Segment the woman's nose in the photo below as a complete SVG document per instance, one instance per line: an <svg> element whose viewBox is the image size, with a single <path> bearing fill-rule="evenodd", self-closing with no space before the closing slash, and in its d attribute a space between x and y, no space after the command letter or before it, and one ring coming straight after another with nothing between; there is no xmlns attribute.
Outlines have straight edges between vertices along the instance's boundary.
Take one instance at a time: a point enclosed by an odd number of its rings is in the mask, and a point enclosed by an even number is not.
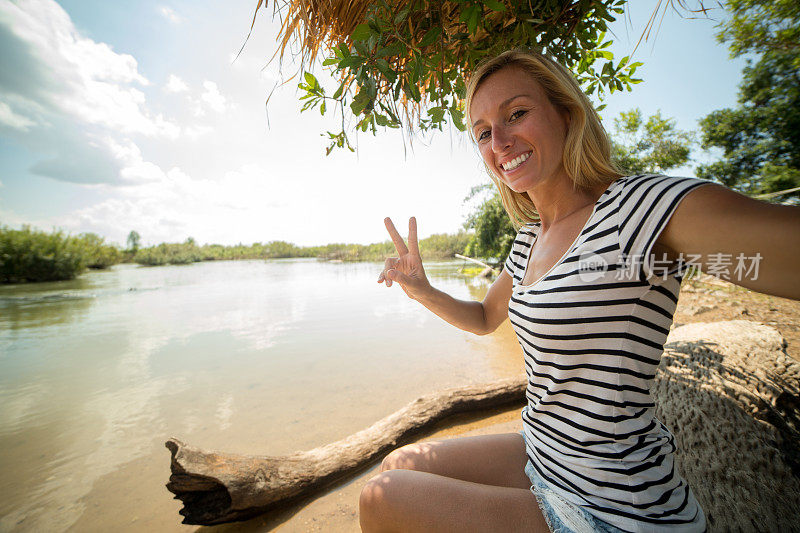
<svg viewBox="0 0 800 533"><path fill-rule="evenodd" d="M500 153L506 151L513 143L513 136L509 130L502 126L492 128L492 148L495 153Z"/></svg>

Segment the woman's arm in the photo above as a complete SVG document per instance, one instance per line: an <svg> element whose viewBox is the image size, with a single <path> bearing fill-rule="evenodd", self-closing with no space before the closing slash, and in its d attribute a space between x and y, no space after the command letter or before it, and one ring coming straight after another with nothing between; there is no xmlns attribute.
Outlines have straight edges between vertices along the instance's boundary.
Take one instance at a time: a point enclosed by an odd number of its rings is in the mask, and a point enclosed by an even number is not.
<svg viewBox="0 0 800 533"><path fill-rule="evenodd" d="M490 334L508 317L508 304L512 290L512 279L506 271L502 271L499 277L494 281L482 302L459 300L433 287L416 299L431 311L449 323L463 330L480 335Z"/></svg>
<svg viewBox="0 0 800 533"><path fill-rule="evenodd" d="M800 207L777 205L753 199L720 185L710 184L691 191L678 206L656 242L661 247L666 248L672 258L695 259L702 271L762 293L800 300Z"/></svg>
<svg viewBox="0 0 800 533"><path fill-rule="evenodd" d="M507 309L512 290L512 279L504 270L490 288L482 302L459 300L431 286L424 272L418 247L416 221L413 216L409 221L409 234L407 246L389 218L385 219L385 223L399 256L387 259L384 268L379 277L378 282L385 282L387 287L397 281L409 297L418 301L441 318L460 329L480 335L491 333L507 318Z"/></svg>

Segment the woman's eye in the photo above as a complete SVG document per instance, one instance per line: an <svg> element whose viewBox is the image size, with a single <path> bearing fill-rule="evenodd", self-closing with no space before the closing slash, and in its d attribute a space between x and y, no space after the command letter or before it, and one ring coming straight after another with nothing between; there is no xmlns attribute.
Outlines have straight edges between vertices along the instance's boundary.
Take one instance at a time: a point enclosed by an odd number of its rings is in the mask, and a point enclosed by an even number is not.
<svg viewBox="0 0 800 533"><path fill-rule="evenodd" d="M516 120L514 119L519 118L525 114L527 112L524 110L517 110L512 113L510 118L512 119L510 120Z"/></svg>
<svg viewBox="0 0 800 533"><path fill-rule="evenodd" d="M482 141L483 140L489 136L489 130L484 130L478 134L478 141Z"/></svg>

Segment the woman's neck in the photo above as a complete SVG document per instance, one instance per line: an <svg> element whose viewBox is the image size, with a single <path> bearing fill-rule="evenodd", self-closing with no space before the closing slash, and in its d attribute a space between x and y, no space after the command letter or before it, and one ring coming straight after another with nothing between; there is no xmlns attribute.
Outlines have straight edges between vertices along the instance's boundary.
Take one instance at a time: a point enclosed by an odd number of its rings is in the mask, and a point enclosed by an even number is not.
<svg viewBox="0 0 800 533"><path fill-rule="evenodd" d="M535 190L527 191L529 197L533 203L539 216L542 230L547 231L549 227L575 214L588 206L593 206L606 188L606 186L600 185L592 189L575 188L571 179L566 177L561 179L553 180L549 183L543 184Z"/></svg>

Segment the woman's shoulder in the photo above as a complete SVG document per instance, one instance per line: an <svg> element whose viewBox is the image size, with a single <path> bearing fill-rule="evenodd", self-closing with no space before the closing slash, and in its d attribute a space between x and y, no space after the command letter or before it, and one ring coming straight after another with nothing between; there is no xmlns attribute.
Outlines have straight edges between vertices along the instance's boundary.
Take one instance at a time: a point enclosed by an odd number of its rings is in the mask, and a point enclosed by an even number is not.
<svg viewBox="0 0 800 533"><path fill-rule="evenodd" d="M674 176L657 173L642 173L638 174L623 175L611 185L619 185L623 187L628 187L646 184L654 185L659 184L663 185L675 183L690 182L704 182L708 181L696 177L678 176Z"/></svg>
<svg viewBox="0 0 800 533"><path fill-rule="evenodd" d="M529 222L518 228L513 243L512 247L524 247L528 249L538 233L539 223L537 222Z"/></svg>
<svg viewBox="0 0 800 533"><path fill-rule="evenodd" d="M615 188L623 202L632 202L638 205L647 198L654 200L663 199L685 190L691 189L700 185L713 182L695 177L673 176L654 173L624 175L611 185Z"/></svg>
<svg viewBox="0 0 800 533"><path fill-rule="evenodd" d="M540 222L529 222L520 227L517 232L517 238L529 236L533 237L537 234L540 227Z"/></svg>

